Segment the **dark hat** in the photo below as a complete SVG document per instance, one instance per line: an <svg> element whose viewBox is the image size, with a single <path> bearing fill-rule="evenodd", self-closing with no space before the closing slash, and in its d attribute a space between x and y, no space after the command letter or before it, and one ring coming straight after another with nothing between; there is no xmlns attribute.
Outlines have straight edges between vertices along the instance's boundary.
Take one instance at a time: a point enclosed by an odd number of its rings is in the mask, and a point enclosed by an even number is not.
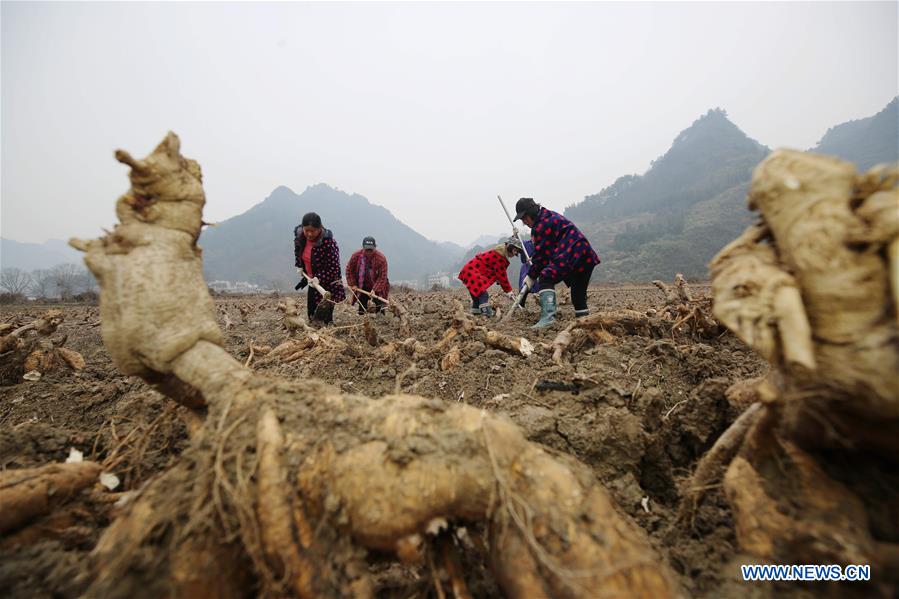
<svg viewBox="0 0 899 599"><path fill-rule="evenodd" d="M376 247L376 242L374 238L370 236L368 236L363 239L362 246L365 249L372 249Z"/></svg>
<svg viewBox="0 0 899 599"><path fill-rule="evenodd" d="M515 207L516 209L516 217L512 220L520 220L524 215L529 214L535 216L540 206L531 198L520 198L517 202Z"/></svg>

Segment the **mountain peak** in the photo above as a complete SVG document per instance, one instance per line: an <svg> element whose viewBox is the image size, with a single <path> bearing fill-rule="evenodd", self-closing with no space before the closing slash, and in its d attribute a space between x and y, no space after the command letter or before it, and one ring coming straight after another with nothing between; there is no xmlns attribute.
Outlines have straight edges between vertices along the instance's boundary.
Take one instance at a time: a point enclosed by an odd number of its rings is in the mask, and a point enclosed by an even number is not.
<svg viewBox="0 0 899 599"><path fill-rule="evenodd" d="M283 185L279 185L271 191L267 199L270 200L281 201L285 201L290 199L296 196L295 192L288 187Z"/></svg>
<svg viewBox="0 0 899 599"><path fill-rule="evenodd" d="M767 148L749 137L728 118L726 111L720 108L712 108L679 133L666 153L652 162L649 169L642 175L620 177L615 183L566 210L570 218L589 220L645 213L655 213L667 211L683 211L693 204L728 189L749 177L751 170L768 152Z"/></svg>
<svg viewBox="0 0 899 599"><path fill-rule="evenodd" d="M269 198L285 199L295 199L309 194L313 196L319 194L336 194L349 195L344 192L323 182L310 185L308 185L300 195L289 187L284 185L279 185L269 194Z"/></svg>
<svg viewBox="0 0 899 599"><path fill-rule="evenodd" d="M309 192L339 192L344 193L337 188L331 186L324 182L320 182L315 184L307 186L307 187L304 193Z"/></svg>
<svg viewBox="0 0 899 599"><path fill-rule="evenodd" d="M719 142L726 138L742 140L748 140L758 147L763 147L749 137L736 125L728 117L727 112L723 109L717 107L708 110L705 114L696 119L688 128L680 132L675 139L669 152L676 149L680 145L706 140L712 140Z"/></svg>
<svg viewBox="0 0 899 599"><path fill-rule="evenodd" d="M723 121L731 122L728 117L727 111L719 107L711 108L703 115L694 121L694 125L702 122Z"/></svg>

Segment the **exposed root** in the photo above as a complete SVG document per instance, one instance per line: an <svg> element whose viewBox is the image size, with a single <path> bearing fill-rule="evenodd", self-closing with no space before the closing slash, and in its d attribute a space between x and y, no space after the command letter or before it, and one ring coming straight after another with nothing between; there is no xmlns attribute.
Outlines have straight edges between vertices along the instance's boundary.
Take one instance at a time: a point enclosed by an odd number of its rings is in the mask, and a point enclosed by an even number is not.
<svg viewBox="0 0 899 599"><path fill-rule="evenodd" d="M624 335L661 336L664 329L661 321L638 312L629 310L624 310L613 312L602 312L577 320L569 325L556 336L552 343L554 363L561 364L563 355L567 351L581 347L589 340L595 344L610 343L614 342L617 336Z"/></svg>
<svg viewBox="0 0 899 599"><path fill-rule="evenodd" d="M248 324L248 317L253 314L257 312L257 307L245 302L239 305L238 309L241 316L241 320L244 324Z"/></svg>
<svg viewBox="0 0 899 599"><path fill-rule="evenodd" d="M526 338L520 337L511 337L492 330L486 330L484 340L486 344L492 347L515 353L524 357L528 357L534 352L534 346Z"/></svg>
<svg viewBox="0 0 899 599"><path fill-rule="evenodd" d="M524 337L512 337L476 324L465 310L460 302L456 301L451 328L447 330L440 342L435 346L434 350L440 352L451 341L461 335L471 335L492 347L517 354L524 357L528 357L534 352L534 345Z"/></svg>
<svg viewBox="0 0 899 599"><path fill-rule="evenodd" d="M256 489L258 498L257 514L261 531L262 544L268 561L278 576L303 599L313 599L320 596L313 588L313 581L321 570L300 547L301 530L306 540L305 547L311 546L312 532L298 497L293 497L293 508L288 497L289 490L286 473L281 456L284 446L284 441L276 415L271 409L266 409L257 425L258 480Z"/></svg>
<svg viewBox="0 0 899 599"><path fill-rule="evenodd" d="M604 540L606 547L617 546L617 550L604 555L600 562L596 562L596 548L583 536L589 532L574 526L568 550L559 554L552 548L551 533L547 532L546 508L551 496L540 493L532 494L521 485L520 470L512 465L517 462L523 464L536 456L523 455L516 459L499 449L497 441L505 436L496 423L484 422L482 428L485 445L498 492L491 530L493 558L500 580L509 585L505 588L517 596L581 596L599 597L617 595L620 580L629 580L629 593L651 596L667 595L672 592L665 581L666 572L652 572L655 563L646 555L632 550L624 540L627 536L625 527L619 530L620 538L606 530ZM541 457L531 464L536 472L527 475L561 476L556 481L561 484L565 476L562 472L549 473L555 468ZM598 512L613 509L606 498L594 497L587 499ZM519 565L516 573L505 569L502 563ZM537 573L541 570L552 573L548 580ZM561 521L550 517L550 521L560 525ZM510 460L504 468L501 459ZM559 513L562 522L568 516ZM513 583L508 576L517 576Z"/></svg>
<svg viewBox="0 0 899 599"><path fill-rule="evenodd" d="M410 337L402 341L392 341L379 347L376 351L376 355L382 359L388 359L397 354L401 350L405 355L414 359L427 355L430 351L426 345L418 341L414 338Z"/></svg>
<svg viewBox="0 0 899 599"><path fill-rule="evenodd" d="M665 296L665 301L666 307L671 306L676 306L681 303L676 292L676 289L673 289L661 280L653 280L651 283L661 290Z"/></svg>
<svg viewBox="0 0 899 599"><path fill-rule="evenodd" d="M57 506L73 498L84 489L97 482L101 469L99 464L86 461L82 462L59 464L51 464L37 468L0 471L0 533L5 533L19 527L40 515L47 514Z"/></svg>
<svg viewBox="0 0 899 599"><path fill-rule="evenodd" d="M458 556L458 552L454 542L453 536L446 531L438 536L436 543L437 549L441 559L442 564L448 575L453 593L454 599L473 599L469 591L465 582L463 569Z"/></svg>
<svg viewBox="0 0 899 599"><path fill-rule="evenodd" d="M8 336L15 339L23 336L26 332L35 331L38 335L46 337L54 333L58 327L64 320L64 316L61 311L53 309L47 311L41 318L37 319L31 323L22 326L8 333Z"/></svg>
<svg viewBox="0 0 899 599"><path fill-rule="evenodd" d="M289 334L293 334L296 331L302 331L308 334L316 334L316 329L310 326L301 315L301 309L297 303L293 298L288 297L279 302L276 308L279 311L283 312L283 317L282 324Z"/></svg>
<svg viewBox="0 0 899 599"><path fill-rule="evenodd" d="M689 303L693 301L692 295L686 280L682 274L678 273L675 277L675 287L677 291L677 294L682 303Z"/></svg>
<svg viewBox="0 0 899 599"><path fill-rule="evenodd" d="M788 441L778 440L763 453L742 453L733 459L724 478L725 494L733 509L738 542L746 553L776 562L790 563L796 560L796 551L801 551L800 562L851 564L870 564L889 572L889 556L879 552L879 546L871 536L869 518L863 503L849 487L829 477L812 456ZM773 483L779 491L773 494L770 489Z"/></svg>
<svg viewBox="0 0 899 599"><path fill-rule="evenodd" d="M81 353L62 347L66 341L66 335L57 340L50 337L65 319L60 310L49 310L43 316L28 324L16 328L6 327L3 336L0 336L0 365L0 382L18 382L23 374L38 376L49 373L61 367L79 370L85 368L85 361Z"/></svg>
<svg viewBox="0 0 899 599"><path fill-rule="evenodd" d="M68 366L74 370L82 370L85 366L85 361L82 355L75 351L62 347L57 347L56 351L59 356Z"/></svg>
<svg viewBox="0 0 899 599"><path fill-rule="evenodd" d="M182 420L190 435L192 427L196 431L198 417L196 412L179 408L171 402L151 422L141 421L129 418L111 419L105 423L94 442L94 456L98 444L103 436L109 436L107 453L101 464L105 472L114 472L121 480L121 488L132 489L144 481L143 472L144 457L149 453L166 451L168 446L160 446L158 439L170 440L178 437L177 427ZM122 427L127 431L122 435Z"/></svg>
<svg viewBox="0 0 899 599"><path fill-rule="evenodd" d="M372 292L357 288L349 290L356 295L358 300L358 294L363 294L382 303L400 320L399 331L399 336L407 337L411 335L411 326L407 309L401 304L394 299L388 300L377 295Z"/></svg>
<svg viewBox="0 0 899 599"><path fill-rule="evenodd" d="M721 334L724 330L720 324L710 315L711 309L711 300L707 299L694 300L688 284L682 274L678 273L675 277L674 286L669 286L658 279L651 282L665 294L665 304L663 310L665 317L675 322L671 327L672 333L681 331L686 327L691 335L701 338L712 338Z"/></svg>
<svg viewBox="0 0 899 599"><path fill-rule="evenodd" d="M262 365L277 361L284 363L290 363L319 352L326 353L343 351L347 349L347 344L331 335L329 331L325 329L318 330L310 328L301 336L296 336L289 338L274 348L254 346L254 352L264 354L263 358L258 361L257 365Z"/></svg>
<svg viewBox="0 0 899 599"><path fill-rule="evenodd" d="M446 599L446 597L438 571L435 565L432 553L429 551L426 557L428 566L431 576L433 586L438 599Z"/></svg>
<svg viewBox="0 0 899 599"><path fill-rule="evenodd" d="M461 363L461 353L458 345L453 345L449 351L440 359L439 365L441 370L444 371L450 370Z"/></svg>
<svg viewBox="0 0 899 599"><path fill-rule="evenodd" d="M704 455L686 486L678 514L678 521L692 523L696 508L707 490L721 479L726 468L740 449L749 431L764 415L764 408L762 404L756 402L743 412L718 439L710 450Z"/></svg>
<svg viewBox="0 0 899 599"><path fill-rule="evenodd" d="M394 315L400 320L399 332L400 336L407 337L411 335L411 326L407 310L400 304L394 300L391 300L389 304L389 308Z"/></svg>
<svg viewBox="0 0 899 599"><path fill-rule="evenodd" d="M371 346L376 347L380 344L380 339L378 335L377 331L372 324L370 319L367 315L364 319L363 326L363 332L366 340Z"/></svg>
<svg viewBox="0 0 899 599"><path fill-rule="evenodd" d="M229 330L233 328L233 323L227 310L224 306L219 306L218 310L220 315L222 316L223 327L225 330Z"/></svg>
<svg viewBox="0 0 899 599"><path fill-rule="evenodd" d="M283 342L270 351L260 363L266 363L276 360L287 363L300 359L306 350L315 346L317 340L310 336L299 339L289 339Z"/></svg>

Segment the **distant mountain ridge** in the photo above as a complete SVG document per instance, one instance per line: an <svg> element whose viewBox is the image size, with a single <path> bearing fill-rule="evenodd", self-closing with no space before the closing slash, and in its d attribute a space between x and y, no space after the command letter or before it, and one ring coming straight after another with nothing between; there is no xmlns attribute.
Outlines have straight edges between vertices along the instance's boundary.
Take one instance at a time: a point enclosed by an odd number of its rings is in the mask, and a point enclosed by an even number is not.
<svg viewBox="0 0 899 599"><path fill-rule="evenodd" d="M454 259L458 252L455 248L429 240L394 217L387 209L371 203L362 195L345 193L322 183L309 187L300 195L283 186L278 187L263 201L244 213L204 230L199 242L204 252L204 272L207 280L222 279L232 281L241 280L265 285L274 280L288 281L292 287L295 280L293 232L305 213L315 211L321 216L324 228L331 229L340 248L341 266L345 266L353 252L361 248L362 238L369 235L375 237L379 249L388 256L390 280L418 279L430 272L439 270Z"/></svg>
<svg viewBox="0 0 899 599"><path fill-rule="evenodd" d="M603 263L594 272L594 281L646 281L658 278L669 279L679 272L693 278L707 279L707 264L720 249L742 232L754 218L745 205L753 169L769 153L769 149L749 137L730 121L723 110L713 108L676 137L670 149L642 175L625 175L601 191L566 209L565 214L581 228L599 253ZM895 98L877 115L831 127L812 151L833 155L854 162L862 171L880 162L895 162L899 157L899 99Z"/></svg>
<svg viewBox="0 0 899 599"><path fill-rule="evenodd" d="M28 271L39 269L47 269L60 264L71 263L81 265L83 254L70 247L66 241L55 239L48 240L42 244L34 243L25 243L3 238L0 242L0 266L7 268L13 267Z"/></svg>
<svg viewBox="0 0 899 599"><path fill-rule="evenodd" d="M487 247L496 244L502 239L508 236L510 233L501 233L494 235L482 235L461 249L466 252L477 246Z"/></svg>
<svg viewBox="0 0 899 599"><path fill-rule="evenodd" d="M846 122L829 129L815 147L810 150L817 153L832 155L855 163L860 170L866 170L879 163L899 161L899 95L882 110L874 116Z"/></svg>
<svg viewBox="0 0 899 599"><path fill-rule="evenodd" d="M589 220L601 218L620 217L647 212L674 211L716 194L744 181L747 173L771 150L747 136L727 118L726 112L720 109L712 109L676 137L670 149L660 158L652 162L650 169L643 175L626 175L597 194L586 197L583 202L568 208L565 213L569 218Z"/></svg>
<svg viewBox="0 0 899 599"><path fill-rule="evenodd" d="M599 253L603 263L595 271L594 279L614 281L643 281L659 278L670 279L679 271L690 277L705 277L707 263L720 247L741 232L750 216L745 206L745 185L751 177L752 169L769 153L769 149L748 136L729 120L725 111L713 108L676 137L670 149L653 163L644 175L625 175L600 192L565 210L565 214L583 230Z"/></svg>

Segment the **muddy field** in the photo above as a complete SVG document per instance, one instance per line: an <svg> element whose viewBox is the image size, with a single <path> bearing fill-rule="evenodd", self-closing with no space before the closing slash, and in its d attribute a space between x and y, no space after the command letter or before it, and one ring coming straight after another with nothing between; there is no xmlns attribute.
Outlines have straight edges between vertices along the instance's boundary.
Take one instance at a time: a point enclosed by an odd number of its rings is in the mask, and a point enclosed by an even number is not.
<svg viewBox="0 0 899 599"><path fill-rule="evenodd" d="M413 362L403 351L391 351L391 342L402 342L397 318L390 314L360 316L347 304L338 305L329 335L341 344L313 348L297 357L270 351L289 338L277 297L216 298L217 318L226 335L228 352L258 371L295 379L317 377L346 391L376 397L402 392L467 404L506 415L523 429L529 439L588 464L624 511L649 534L654 545L667 559L690 595L718 596L735 590L738 559L731 516L720 489L709 489L691 524L675 522L683 485L699 458L744 408L724 393L734 382L766 373L767 366L729 332L701 340L684 326L630 335L617 335L601 344L590 343L566 353L560 364L552 361L552 339L573 320L573 308L563 302L556 325L537 333L527 327L537 319L538 307L532 302L505 324L494 318L488 327L513 336L523 336L536 346L530 358L470 340L460 342L457 365L441 364L443 356ZM92 489L65 511L56 511L39 524L5 536L0 544L0 587L19 597L74 596L83 588L83 562L116 511L115 502L165 470L187 445L192 416L138 379L117 372L101 341L98 307L81 305L58 306L65 318L53 337L85 358L81 371L60 365L36 381L22 380L23 372L8 373L0 392L0 469L15 469L65 461L73 447L121 479L116 490ZM413 337L424 344L436 344L451 326L453 313L465 299L462 291L425 293L399 292L394 299L407 309ZM591 288L589 298L593 311L633 310L656 315L665 297L653 286ZM434 596L433 584L421 568L392 566L377 575L380 596ZM0 322L21 326L44 314L50 306L2 306ZM498 592L490 583L472 580L472 589L490 597ZM706 287L694 286L694 299L700 302L709 294ZM502 311L509 303L503 299L494 304Z"/></svg>

